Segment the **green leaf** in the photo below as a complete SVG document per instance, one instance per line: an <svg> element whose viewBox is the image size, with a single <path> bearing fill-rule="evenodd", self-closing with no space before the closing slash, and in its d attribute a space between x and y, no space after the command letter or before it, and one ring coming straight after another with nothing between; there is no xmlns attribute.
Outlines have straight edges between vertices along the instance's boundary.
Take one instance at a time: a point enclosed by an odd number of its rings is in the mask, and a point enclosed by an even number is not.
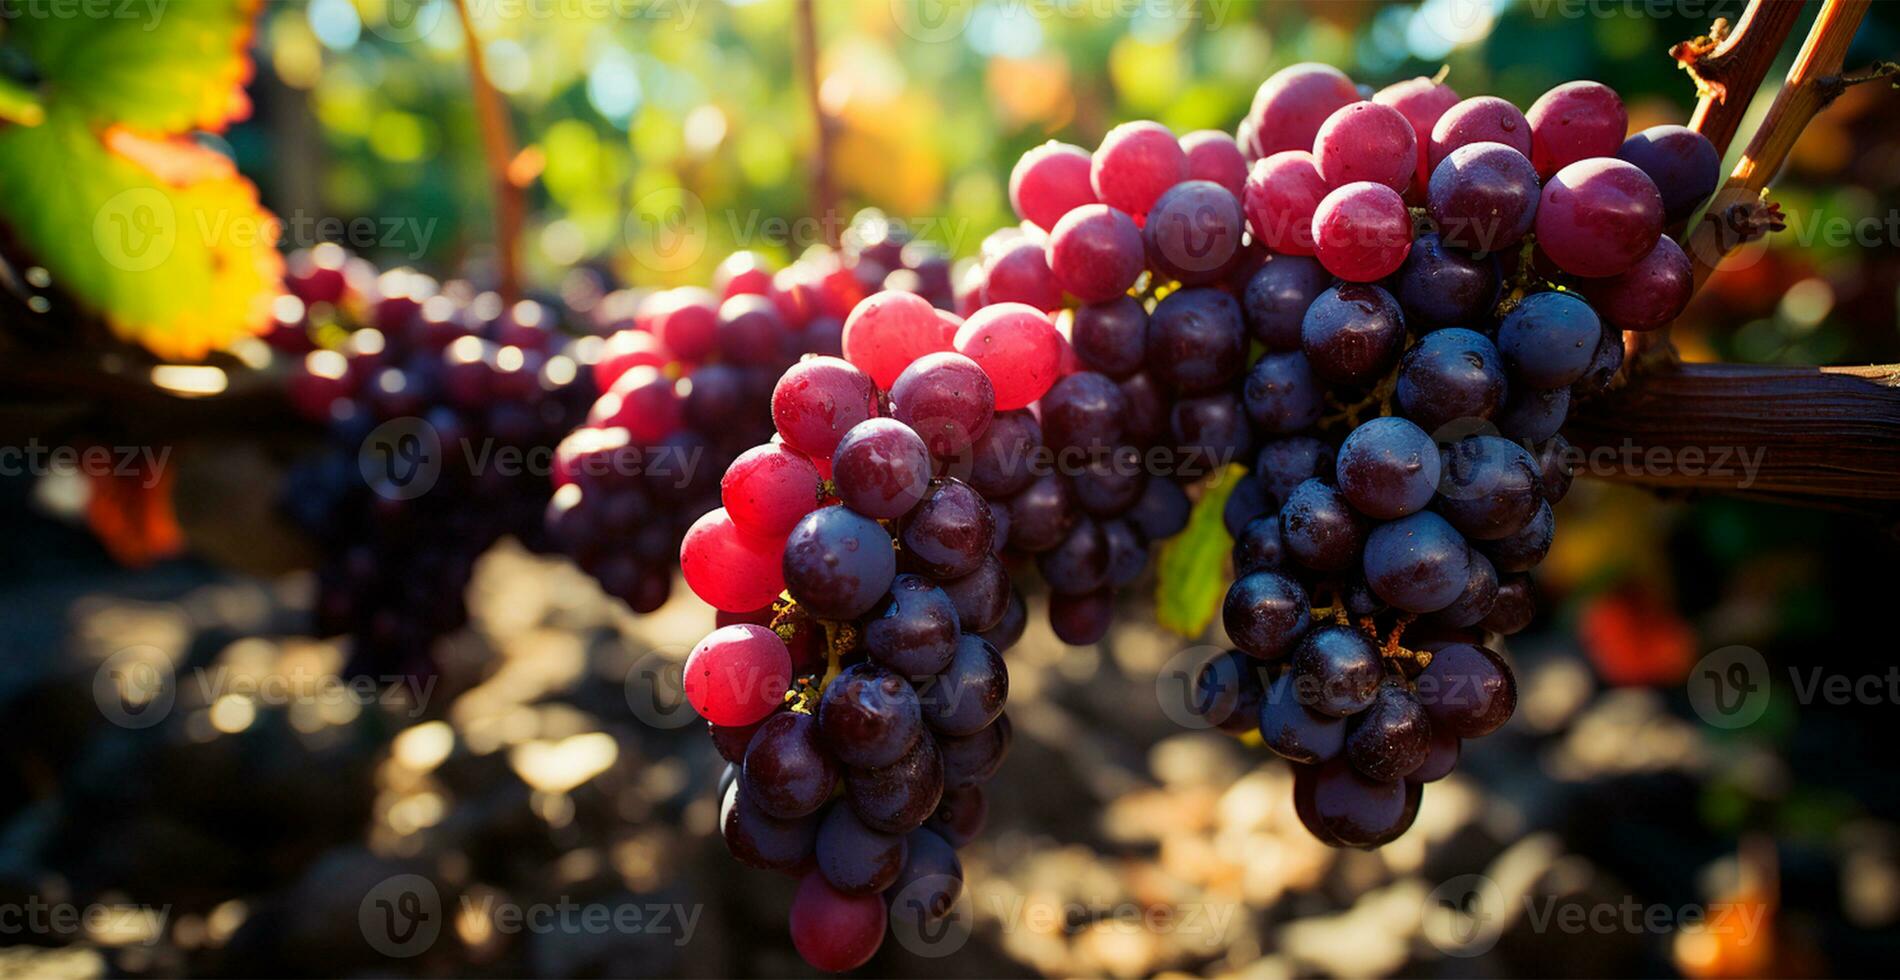
<svg viewBox="0 0 1900 980"><path fill-rule="evenodd" d="M44 109L35 93L12 79L0 77L0 123L9 123L29 127L38 125L44 121Z"/></svg>
<svg viewBox="0 0 1900 980"><path fill-rule="evenodd" d="M125 130L96 131L78 110L54 100L38 127L0 127L0 209L10 230L62 288L102 315L116 333L166 358L196 358L266 324L282 271L277 220L259 205L255 189L228 160L185 139L148 140Z"/></svg>
<svg viewBox="0 0 1900 980"><path fill-rule="evenodd" d="M1164 544L1159 560L1156 599L1157 619L1161 626L1185 637L1199 637L1207 628L1221 602L1227 583L1226 567L1233 542L1222 517L1226 502L1246 470L1238 464L1229 464L1206 489L1193 509L1186 530Z"/></svg>
<svg viewBox="0 0 1900 980"><path fill-rule="evenodd" d="M75 109L96 125L120 124L147 134L173 134L195 128L221 130L227 123L248 113L249 103L242 89L254 71L247 49L259 0L183 0L165 3L116 3L74 6L70 16L48 14L10 18L8 42L27 54L52 100Z"/></svg>

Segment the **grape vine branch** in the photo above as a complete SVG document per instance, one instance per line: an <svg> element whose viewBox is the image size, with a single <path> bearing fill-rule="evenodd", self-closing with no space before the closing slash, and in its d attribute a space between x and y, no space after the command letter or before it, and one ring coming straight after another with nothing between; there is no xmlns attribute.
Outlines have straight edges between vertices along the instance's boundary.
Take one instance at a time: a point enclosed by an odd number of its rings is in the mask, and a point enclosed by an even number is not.
<svg viewBox="0 0 1900 980"><path fill-rule="evenodd" d="M1654 486L1732 492L1812 505L1890 513L1900 497L1900 366L1806 367L1679 363L1660 332L1638 336L1653 342L1655 355L1633 359L1626 385L1579 409L1565 431L1585 460L1584 475ZM1685 249L1695 264L1698 288L1748 230L1757 236L1774 222L1763 194L1810 120L1850 84L1892 75L1891 64L1849 77L1841 73L1847 49L1872 0L1825 0L1783 86L1731 175L1687 238ZM1753 0L1733 31L1719 22L1710 36L1679 44L1671 52L1695 78L1703 97L1691 122L1720 148L1726 147L1804 5L1796 0Z"/></svg>

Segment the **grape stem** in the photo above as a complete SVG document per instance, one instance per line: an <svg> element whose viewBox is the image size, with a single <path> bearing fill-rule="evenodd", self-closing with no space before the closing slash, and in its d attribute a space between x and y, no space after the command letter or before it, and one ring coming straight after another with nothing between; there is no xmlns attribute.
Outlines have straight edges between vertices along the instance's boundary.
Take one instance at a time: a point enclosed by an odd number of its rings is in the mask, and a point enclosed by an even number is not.
<svg viewBox="0 0 1900 980"><path fill-rule="evenodd" d="M1700 98L1689 125L1709 139L1720 155L1725 155L1747 109L1804 8L1806 0L1752 0L1733 28L1725 17L1716 21L1707 35L1678 43L1668 52L1693 79Z"/></svg>
<svg viewBox="0 0 1900 980"><path fill-rule="evenodd" d="M1774 176L1780 171L1803 131L1816 115L1854 82L1889 76L1878 68L1857 77L1842 75L1842 67L1849 46L1872 0L1825 0L1784 83L1725 184L1716 193L1698 223L1690 230L1683 247L1693 263L1696 286L1698 290L1727 254L1742 243L1741 236L1721 220L1736 206L1758 202ZM1780 39L1763 36L1768 53L1755 56L1772 60ZM1708 124L1708 119L1698 110L1697 118ZM1742 31L1733 39L1741 45ZM1746 96L1732 101L1746 103Z"/></svg>
<svg viewBox="0 0 1900 980"><path fill-rule="evenodd" d="M839 246L838 209L836 189L832 179L831 164L834 123L824 107L820 91L819 51L814 0L799 0L796 8L797 40L810 109L814 124L814 146L811 170L811 204L827 245L834 249Z"/></svg>
<svg viewBox="0 0 1900 980"><path fill-rule="evenodd" d="M495 224L497 260L497 290L505 302L511 304L520 298L519 241L525 218L525 207L522 184L512 173L516 159L515 138L507 107L486 72L484 54L467 0L453 0L463 30L472 96L486 164L489 173Z"/></svg>

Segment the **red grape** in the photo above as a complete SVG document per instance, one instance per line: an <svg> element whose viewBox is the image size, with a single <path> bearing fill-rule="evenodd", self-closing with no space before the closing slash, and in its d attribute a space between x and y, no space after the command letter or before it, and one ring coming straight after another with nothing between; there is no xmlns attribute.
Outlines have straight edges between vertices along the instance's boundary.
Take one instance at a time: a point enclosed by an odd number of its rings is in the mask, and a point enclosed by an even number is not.
<svg viewBox="0 0 1900 980"><path fill-rule="evenodd" d="M845 432L860 422L877 415L877 396L871 378L847 361L838 358L821 356L802 361L786 371L774 387L771 403L773 420L780 435L789 446L815 459L828 458Z"/></svg>
<svg viewBox="0 0 1900 980"><path fill-rule="evenodd" d="M643 366L629 369L596 402L589 414L588 424L597 427L619 427L627 429L635 444L650 445L659 442L679 429L683 414L683 403L675 383L655 368Z"/></svg>
<svg viewBox="0 0 1900 980"><path fill-rule="evenodd" d="M1411 247L1412 220L1399 193L1386 185L1363 181L1341 186L1323 198L1313 217L1312 228L1316 256L1331 273L1352 282L1372 282L1394 273L1403 263Z"/></svg>
<svg viewBox="0 0 1900 980"><path fill-rule="evenodd" d="M593 367L593 375L597 389L603 392L611 388L616 381L630 369L641 366L662 368L672 359L672 355L658 339L648 332L640 330L621 330L607 338Z"/></svg>
<svg viewBox="0 0 1900 980"><path fill-rule="evenodd" d="M884 291L871 296L856 305L844 323L842 343L844 357L870 377L879 388L888 389L905 367L924 354L950 349L951 331L947 331L938 310L922 297L911 293Z"/></svg>
<svg viewBox="0 0 1900 980"><path fill-rule="evenodd" d="M777 709L790 685L792 669L790 656L783 642L771 630L752 624L735 624L714 630L689 652L683 675L684 693L691 707L711 724L726 727L753 726Z"/></svg>
<svg viewBox="0 0 1900 980"><path fill-rule="evenodd" d="M1456 91L1444 83L1420 76L1390 85L1376 93L1372 100L1398 110L1412 127L1416 138L1417 168L1408 197L1414 199L1422 197L1431 174L1430 138L1437 120L1460 100Z"/></svg>
<svg viewBox="0 0 1900 980"><path fill-rule="evenodd" d="M655 318L653 333L665 346L682 360L697 362L712 354L716 348L718 324L718 298L708 290L696 287L680 287L668 292Z"/></svg>
<svg viewBox="0 0 1900 980"><path fill-rule="evenodd" d="M785 588L781 564L782 538L764 539L751 536L734 524L723 506L703 514L686 532L680 550L681 573L694 593L713 607L731 612L749 611L770 604Z"/></svg>
<svg viewBox="0 0 1900 980"><path fill-rule="evenodd" d="M790 913L790 932L795 948L813 968L839 973L860 967L876 953L881 944L887 925L887 913L883 898L879 894L847 895L832 887L820 872L812 871L803 878L795 894Z"/></svg>
<svg viewBox="0 0 1900 980"><path fill-rule="evenodd" d="M1275 253L1299 256L1313 256L1312 217L1329 189L1318 169L1316 160L1308 150L1301 149L1280 152L1256 162L1247 178L1244 199L1245 212L1254 238Z"/></svg>
<svg viewBox="0 0 1900 980"><path fill-rule="evenodd" d="M981 367L968 357L957 353L932 353L916 360L900 374L890 391L893 416L917 431L938 461L963 456L988 427L995 408L994 387Z"/></svg>
<svg viewBox="0 0 1900 980"><path fill-rule="evenodd" d="M735 459L721 479L721 498L731 520L743 530L759 538L776 539L788 534L799 518L817 507L820 478L815 467L807 457L783 445L765 444L748 450Z"/></svg>
<svg viewBox="0 0 1900 980"><path fill-rule="evenodd" d="M1496 142L1509 146L1529 159L1532 149L1532 137L1529 123L1522 112L1506 100L1492 96L1479 96L1459 102L1443 113L1435 124L1430 137L1430 168L1435 172L1439 164L1457 147L1479 142Z"/></svg>
<svg viewBox="0 0 1900 980"><path fill-rule="evenodd" d="M1310 151L1319 128L1331 114L1344 106L1361 100L1361 95L1351 79L1338 69L1328 65L1308 62L1288 66L1268 78L1257 90L1238 137L1239 146L1253 161L1287 150Z"/></svg>
<svg viewBox="0 0 1900 980"><path fill-rule="evenodd" d="M1071 209L1097 201L1090 183L1091 158L1087 151L1071 144L1049 141L1024 153L1011 172L1009 190L1011 204L1019 217L1049 231Z"/></svg>
<svg viewBox="0 0 1900 980"><path fill-rule="evenodd" d="M1005 247L985 263L985 282L982 295L984 304L1012 302L1021 303L1045 310L1058 309L1062 303L1061 286L1050 267L1043 243L1024 237Z"/></svg>
<svg viewBox="0 0 1900 980"><path fill-rule="evenodd" d="M1645 331L1659 328L1673 321L1685 309L1693 291L1693 267L1688 257L1672 238L1660 237L1652 250L1627 271L1616 276L1587 282L1583 288L1592 305L1605 321L1621 330Z"/></svg>
<svg viewBox="0 0 1900 980"><path fill-rule="evenodd" d="M1313 149L1319 172L1328 185L1335 187L1358 181L1372 181L1403 194L1415 177L1418 139L1407 119L1397 109L1375 102L1355 102L1334 112L1318 130Z"/></svg>
<svg viewBox="0 0 1900 980"><path fill-rule="evenodd" d="M970 317L955 333L954 349L976 363L990 379L995 395L995 411L1000 412L1023 408L1041 397L1057 377L1061 358L1061 339L1049 318L1039 310L1026 305L1005 303L985 307Z"/></svg>
<svg viewBox="0 0 1900 980"><path fill-rule="evenodd" d="M1595 81L1571 81L1550 89L1533 104L1526 115L1532 134L1532 161L1540 178L1546 179L1567 165L1587 158L1616 156L1623 143L1628 129L1628 115L1622 101L1611 88Z"/></svg>
<svg viewBox="0 0 1900 980"><path fill-rule="evenodd" d="M1186 156L1188 166L1187 179L1212 181L1224 187L1238 199L1243 195L1248 166L1248 161L1232 136L1219 130L1198 130L1181 136L1179 142Z"/></svg>
<svg viewBox="0 0 1900 980"><path fill-rule="evenodd" d="M1124 295L1143 272L1143 233L1126 213L1106 205L1092 204L1073 209L1056 224L1047 246L1047 264L1062 287L1086 303L1102 302Z"/></svg>
<svg viewBox="0 0 1900 980"><path fill-rule="evenodd" d="M1664 217L1662 199L1654 183L1638 167L1617 159L1597 158L1571 164L1558 171L1544 186L1535 225L1539 247L1564 271L1587 278L1614 276L1626 271L1651 252L1661 234Z"/></svg>
<svg viewBox="0 0 1900 980"><path fill-rule="evenodd" d="M1175 136L1165 126L1151 121L1136 121L1119 125L1109 131L1093 156L1090 174L1091 185L1099 201L1139 218L1143 216L1161 193L1187 177L1187 158Z"/></svg>

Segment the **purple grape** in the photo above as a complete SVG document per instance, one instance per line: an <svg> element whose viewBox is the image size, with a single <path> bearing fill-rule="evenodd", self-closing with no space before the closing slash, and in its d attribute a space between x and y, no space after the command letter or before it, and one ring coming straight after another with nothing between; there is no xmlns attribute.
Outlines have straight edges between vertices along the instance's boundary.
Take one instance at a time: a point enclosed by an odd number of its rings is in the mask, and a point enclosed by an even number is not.
<svg viewBox="0 0 1900 980"><path fill-rule="evenodd" d="M946 789L962 789L988 782L999 771L1013 740L1013 729L1006 713L998 716L994 722L975 733L965 736L939 736L938 743L944 762Z"/></svg>
<svg viewBox="0 0 1900 980"><path fill-rule="evenodd" d="M1514 713L1517 696L1514 677L1509 667L1498 654L1484 647L1458 643L1442 647L1433 652L1431 662L1417 678L1417 694L1433 724L1460 738L1478 738L1495 731Z"/></svg>
<svg viewBox="0 0 1900 980"><path fill-rule="evenodd" d="M1310 599L1305 589L1293 578L1270 571L1258 571L1243 576L1234 582L1226 594L1223 606L1223 624L1234 646L1251 656L1262 659L1273 659L1284 655L1311 625Z"/></svg>
<svg viewBox="0 0 1900 980"><path fill-rule="evenodd" d="M1333 447L1309 435L1294 435L1266 443L1257 455L1253 472L1267 494L1283 505L1297 485L1312 477L1330 478L1334 475L1336 454Z"/></svg>
<svg viewBox="0 0 1900 980"><path fill-rule="evenodd" d="M1258 725L1263 688L1261 665L1240 651L1232 650L1209 660L1196 675L1189 708L1195 715L1224 730L1240 734Z"/></svg>
<svg viewBox="0 0 1900 980"><path fill-rule="evenodd" d="M1248 454L1252 445L1252 431L1240 399L1228 392L1216 392L1200 396L1182 398L1176 401L1170 412L1170 433L1184 463L1205 462L1211 470Z"/></svg>
<svg viewBox="0 0 1900 980"><path fill-rule="evenodd" d="M1243 577L1255 571L1279 571L1287 560L1280 534L1280 521L1277 511L1267 513L1248 522L1237 536L1232 552L1232 561L1235 575Z"/></svg>
<svg viewBox="0 0 1900 980"><path fill-rule="evenodd" d="M1254 474L1249 473L1238 481L1230 493L1223 507L1223 522L1230 536L1236 538L1248 523L1276 507L1278 503L1265 492Z"/></svg>
<svg viewBox="0 0 1900 980"><path fill-rule="evenodd" d="M1127 403L1120 389L1112 379L1093 371L1082 371L1067 376L1056 382L1041 399L1042 427L1047 445L1058 452L1068 449L1102 450L1117 444L1122 440Z"/></svg>
<svg viewBox="0 0 1900 980"><path fill-rule="evenodd" d="M1432 434L1458 420L1480 420L1492 418L1505 402L1507 387L1502 357L1489 339L1474 331L1462 328L1448 328L1427 334L1405 354L1401 362L1395 393L1398 412Z"/></svg>
<svg viewBox="0 0 1900 980"><path fill-rule="evenodd" d="M1525 448L1499 436L1479 435L1466 438L1444 449L1441 473L1439 511L1451 525L1470 538L1487 541L1500 539L1515 533L1531 521L1542 501L1541 471L1536 460Z"/></svg>
<svg viewBox="0 0 1900 980"><path fill-rule="evenodd" d="M876 769L848 769L844 777L847 800L852 811L868 828L890 834L907 834L921 826L935 810L944 793L944 776L942 759L934 739L926 733L920 736L908 752L892 765Z"/></svg>
<svg viewBox="0 0 1900 980"><path fill-rule="evenodd" d="M1191 503L1182 488L1167 480L1149 480L1141 498L1128 514L1129 521L1150 541L1164 540L1181 532L1187 525L1191 510Z"/></svg>
<svg viewBox="0 0 1900 980"><path fill-rule="evenodd" d="M1038 555L1037 563L1052 592L1069 595L1081 595L1100 589L1107 583L1109 568L1109 553L1108 542L1100 526L1091 518L1085 515L1078 518L1062 541L1055 547Z"/></svg>
<svg viewBox="0 0 1900 980"><path fill-rule="evenodd" d="M870 611L888 590L896 573L896 559L889 535L877 522L839 505L819 509L798 520L785 543L782 568L787 590L806 610L821 618L849 620Z"/></svg>
<svg viewBox="0 0 1900 980"><path fill-rule="evenodd" d="M1315 258L1274 254L1248 280L1242 298L1244 317L1250 334L1270 351L1297 351L1300 346L1300 330L1306 312L1316 298L1334 284L1334 278Z"/></svg>
<svg viewBox="0 0 1900 980"><path fill-rule="evenodd" d="M958 611L950 596L930 581L918 575L900 574L895 578L888 596L884 598L863 630L864 644L871 659L909 678L919 678L940 672L950 662L960 630Z"/></svg>
<svg viewBox="0 0 1900 980"><path fill-rule="evenodd" d="M866 895L880 893L896 881L907 857L905 837L878 831L866 826L846 804L837 804L828 810L819 825L815 845L818 870L835 889L849 895Z"/></svg>
<svg viewBox="0 0 1900 980"><path fill-rule="evenodd" d="M995 406L995 390L981 367L967 357L953 352L937 352L917 358L897 377L890 391L893 417L916 431L924 440L933 457L943 462L964 457L989 426Z"/></svg>
<svg viewBox="0 0 1900 980"><path fill-rule="evenodd" d="M1406 777L1409 783L1420 784L1434 781L1444 778L1455 768L1460 756L1461 742L1456 736L1433 728L1430 734L1426 757L1419 767Z"/></svg>
<svg viewBox="0 0 1900 980"><path fill-rule="evenodd" d="M1348 726L1347 720L1319 713L1302 703L1294 675L1290 672L1283 675L1270 686L1260 700L1257 722L1266 748L1295 763L1314 764L1334 758L1343 748Z"/></svg>
<svg viewBox="0 0 1900 980"><path fill-rule="evenodd" d="M1292 653L1289 673L1300 703L1323 715L1342 718L1362 711L1371 704L1384 673L1381 657L1371 641L1355 628L1325 624L1309 631Z"/></svg>
<svg viewBox="0 0 1900 980"><path fill-rule="evenodd" d="M1490 611L1479 624L1483 629L1504 635L1516 634L1530 624L1535 614L1535 600L1528 577L1521 574L1500 576L1497 595Z"/></svg>
<svg viewBox="0 0 1900 980"><path fill-rule="evenodd" d="M1618 158L1639 167L1654 182L1663 200L1666 222L1675 224L1686 220L1713 194L1720 180L1720 156L1708 138L1699 132L1680 125L1658 125L1639 132L1625 140L1616 154Z"/></svg>
<svg viewBox="0 0 1900 980"><path fill-rule="evenodd" d="M733 783L724 791L720 813L721 834L732 857L742 864L756 869L787 872L795 870L811 857L819 821L815 815L785 820L771 816L756 805L741 780Z"/></svg>
<svg viewBox="0 0 1900 980"><path fill-rule="evenodd" d="M1008 692L1008 672L1001 655L994 646L975 634L965 633L959 639L957 650L950 665L933 679L926 681L919 694L924 720L935 732L952 736L971 735L994 721L1003 708Z"/></svg>
<svg viewBox="0 0 1900 980"><path fill-rule="evenodd" d="M1338 452L1336 466L1337 487L1360 513L1379 519L1399 518L1420 510L1430 502L1439 484L1439 449L1428 434L1414 424L1398 417L1382 417L1363 423L1346 436Z"/></svg>
<svg viewBox="0 0 1900 980"><path fill-rule="evenodd" d="M1516 150L1499 143L1479 142L1457 147L1435 166L1428 187L1428 209L1445 244L1483 253L1506 251L1522 240L1534 226L1540 193L1538 176L1530 160Z"/></svg>
<svg viewBox="0 0 1900 980"><path fill-rule="evenodd" d="M931 459L924 442L908 425L891 418L873 418L857 424L842 437L832 457L833 480L841 500L855 512L877 519L892 519L904 515L923 498L931 473Z"/></svg>
<svg viewBox="0 0 1900 980"><path fill-rule="evenodd" d="M889 765L908 752L922 732L922 717L919 697L910 684L898 673L876 663L858 663L846 668L826 686L818 705L816 722L826 748L845 765L872 768Z"/></svg>
<svg viewBox="0 0 1900 980"><path fill-rule="evenodd" d="M1028 613L1026 603L1020 591L1012 587L1003 618L994 626L981 632L980 636L1000 651L1006 651L1014 646L1020 639L1027 625Z"/></svg>
<svg viewBox="0 0 1900 980"><path fill-rule="evenodd" d="M1586 374L1602 337L1600 321L1588 304L1570 293L1548 292L1528 296L1505 316L1499 328L1497 345L1513 377L1537 388L1554 388L1571 384Z"/></svg>
<svg viewBox="0 0 1900 980"><path fill-rule="evenodd" d="M1408 326L1420 334L1449 327L1474 327L1487 323L1500 293L1501 281L1495 257L1477 258L1445 245L1437 234L1420 235L1394 281L1393 291Z"/></svg>
<svg viewBox="0 0 1900 980"><path fill-rule="evenodd" d="M1395 839L1409 828L1416 816L1421 791L1419 785L1403 781L1381 781L1368 779L1341 759L1333 759L1295 783L1296 809L1313 816L1309 827L1322 841L1339 846L1374 848Z"/></svg>
<svg viewBox="0 0 1900 980"><path fill-rule="evenodd" d="M1005 498L1019 491L1033 479L1036 454L1042 444L1041 424L1027 408L998 412L973 447L967 482L984 496L993 499Z"/></svg>
<svg viewBox="0 0 1900 980"><path fill-rule="evenodd" d="M1523 384L1512 389L1495 421L1501 434L1515 441L1539 444L1555 435L1567 419L1571 402L1571 390L1566 387L1539 389Z"/></svg>
<svg viewBox="0 0 1900 980"><path fill-rule="evenodd" d="M1318 571L1340 571L1349 567L1358 559L1365 536L1363 521L1338 489L1318 479L1308 479L1298 485L1289 493L1280 510L1283 543L1291 555L1303 566Z"/></svg>
<svg viewBox="0 0 1900 980"><path fill-rule="evenodd" d="M1052 230L1047 245L1047 261L1051 272L1064 289L1086 303L1102 303L1123 296L1142 274L1144 250L1143 233L1128 214L1104 204L1085 204L1071 210L1060 219Z"/></svg>
<svg viewBox="0 0 1900 980"><path fill-rule="evenodd" d="M957 790L949 790L944 793L938 806L925 824L926 828L937 834L953 847L963 847L979 836L987 820L988 808L986 797L980 785Z"/></svg>
<svg viewBox="0 0 1900 980"><path fill-rule="evenodd" d="M1388 604L1411 613L1431 613L1449 605L1462 594L1469 577L1470 546L1445 518L1426 510L1376 526L1367 537L1363 562L1366 580L1374 592Z"/></svg>
<svg viewBox="0 0 1900 980"><path fill-rule="evenodd" d="M941 580L967 575L990 556L994 538L994 525L990 508L980 495L965 483L952 478L946 478L932 483L925 497L903 520L900 535L907 562L934 578Z"/></svg>
<svg viewBox="0 0 1900 980"><path fill-rule="evenodd" d="M902 920L919 933L927 925L938 921L950 913L963 886L963 869L952 845L933 831L920 828L906 836L907 859L897 878L886 892L889 903L889 916L893 921Z"/></svg>
<svg viewBox="0 0 1900 980"><path fill-rule="evenodd" d="M1057 594L1051 595L1049 602L1049 619L1056 636L1066 644L1076 646L1089 645L1100 641L1111 624L1114 610L1114 595L1112 589L1104 588L1095 592L1077 596Z"/></svg>
<svg viewBox="0 0 1900 980"><path fill-rule="evenodd" d="M785 821L817 812L830 796L840 774L821 737L819 721L811 715L783 712L770 716L757 730L746 752L741 776L748 796L767 814Z"/></svg>
<svg viewBox="0 0 1900 980"><path fill-rule="evenodd" d="M964 629L978 632L991 628L999 622L1005 613L1010 587L1009 573L994 555L988 555L974 570L964 576L944 581L941 587L953 603Z"/></svg>
<svg viewBox="0 0 1900 980"><path fill-rule="evenodd" d="M1498 572L1492 562L1480 551L1474 549L1470 552L1466 582L1458 597L1448 605L1432 614L1431 623L1457 630L1474 626L1488 615L1497 597L1499 582Z"/></svg>
<svg viewBox="0 0 1900 980"><path fill-rule="evenodd" d="M1500 539L1485 542L1482 549L1497 569L1507 572L1526 572L1540 564L1548 553L1554 539L1554 518L1551 506L1547 501L1540 500L1536 511L1532 519L1516 532Z"/></svg>
<svg viewBox="0 0 1900 980"><path fill-rule="evenodd" d="M1358 283L1348 283L1333 287L1320 295L1307 311L1301 327L1301 348L1314 374L1336 383L1366 386L1377 380L1395 363L1404 347L1405 326L1398 303L1381 287Z"/></svg>
<svg viewBox="0 0 1900 980"><path fill-rule="evenodd" d="M1010 526L1010 546L1016 550L1033 554L1055 547L1066 535L1077 515L1069 482L1057 473L1040 475L1008 502ZM1166 481L1150 481L1150 488Z"/></svg>
<svg viewBox="0 0 1900 980"><path fill-rule="evenodd" d="M1122 588L1134 584L1145 570L1148 558L1148 545L1139 532L1128 520L1109 520L1102 523L1103 533L1108 543L1109 553L1108 585L1113 588Z"/></svg>
<svg viewBox="0 0 1900 980"><path fill-rule="evenodd" d="M1150 318L1146 359L1162 380L1179 391L1191 394L1209 391L1234 379L1245 366L1246 334L1238 303L1229 294L1213 288L1186 288L1170 294L1156 306Z"/></svg>
<svg viewBox="0 0 1900 980"><path fill-rule="evenodd" d="M1087 368L1117 379L1125 378L1142 368L1145 358L1149 315L1138 300L1123 296L1106 302L1080 306L1074 311L1071 332L1071 342L1077 357Z"/></svg>

